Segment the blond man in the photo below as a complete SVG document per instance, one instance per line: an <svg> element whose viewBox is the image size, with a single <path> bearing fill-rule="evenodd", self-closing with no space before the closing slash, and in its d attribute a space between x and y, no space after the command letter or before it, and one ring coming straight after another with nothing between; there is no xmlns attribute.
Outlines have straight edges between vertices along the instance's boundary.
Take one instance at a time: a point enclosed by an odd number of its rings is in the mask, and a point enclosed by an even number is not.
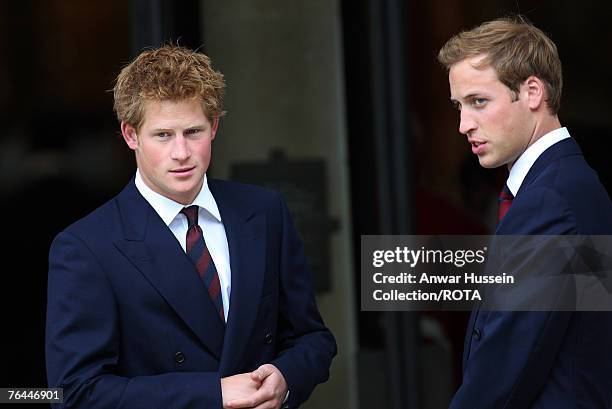
<svg viewBox="0 0 612 409"><path fill-rule="evenodd" d="M547 35L521 17L494 20L453 36L440 51L438 59L449 71L451 101L460 112L459 132L465 136L473 154L484 168L504 166L509 170L507 182L500 196L500 211L496 235L606 235L612 233L612 203L596 174L587 164L577 143L561 124L558 116L562 87L562 70L556 46ZM501 312L476 310L472 313L466 336L463 364L463 382L449 407L470 409L525 408L551 409L606 408L612 403L612 362L609 351L612 344L612 313L543 311L535 312ZM539 260L537 253L523 256Z"/></svg>

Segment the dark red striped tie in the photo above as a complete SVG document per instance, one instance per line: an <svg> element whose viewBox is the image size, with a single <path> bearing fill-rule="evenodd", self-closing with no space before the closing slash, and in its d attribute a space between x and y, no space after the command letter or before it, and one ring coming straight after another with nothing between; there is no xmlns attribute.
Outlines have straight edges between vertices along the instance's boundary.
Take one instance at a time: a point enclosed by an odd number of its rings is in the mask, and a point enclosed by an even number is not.
<svg viewBox="0 0 612 409"><path fill-rule="evenodd" d="M500 193L498 200L498 224L502 220L510 208L514 197L506 184L503 189Z"/></svg>
<svg viewBox="0 0 612 409"><path fill-rule="evenodd" d="M223 305L219 277L216 267L204 240L202 229L198 224L198 206L194 205L181 209L181 211L187 218L188 222L188 228L186 238L186 252L188 256L194 264L199 275L206 287L209 295L218 312L221 319L225 322Z"/></svg>

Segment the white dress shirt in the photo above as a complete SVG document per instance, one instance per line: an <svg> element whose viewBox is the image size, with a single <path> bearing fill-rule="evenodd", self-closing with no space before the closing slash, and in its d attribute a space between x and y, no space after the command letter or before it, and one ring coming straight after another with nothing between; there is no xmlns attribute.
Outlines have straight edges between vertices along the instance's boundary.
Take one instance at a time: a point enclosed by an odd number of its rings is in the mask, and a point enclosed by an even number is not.
<svg viewBox="0 0 612 409"><path fill-rule="evenodd" d="M202 188L191 204L199 206L198 223L202 230L207 247L215 264L219 277L225 320L229 315L229 304L231 289L231 275L229 249L225 229L221 219L217 204L208 186L206 174ZM135 178L135 184L138 190L145 199L153 208L175 236L182 248L186 252L186 237L188 226L187 217L180 212L185 206L166 197L152 190L143 180L138 169Z"/></svg>
<svg viewBox="0 0 612 409"><path fill-rule="evenodd" d="M542 153L551 146L562 140L571 137L566 127L562 127L554 130L544 135L527 148L514 164L511 169L506 183L511 192L515 197L524 179L535 162Z"/></svg>

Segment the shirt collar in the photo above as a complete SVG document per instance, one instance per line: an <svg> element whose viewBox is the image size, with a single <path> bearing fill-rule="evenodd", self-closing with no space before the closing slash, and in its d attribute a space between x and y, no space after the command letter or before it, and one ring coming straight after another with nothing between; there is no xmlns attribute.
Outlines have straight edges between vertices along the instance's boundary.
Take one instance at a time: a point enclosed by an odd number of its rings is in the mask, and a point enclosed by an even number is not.
<svg viewBox="0 0 612 409"><path fill-rule="evenodd" d="M551 146L562 140L571 137L566 127L562 127L554 130L544 135L527 148L514 164L511 169L506 183L514 197L516 195L523 181L530 169L541 154Z"/></svg>
<svg viewBox="0 0 612 409"><path fill-rule="evenodd" d="M135 185L141 194L154 209L162 219L167 226L171 223L185 206L166 197L152 190L144 181L138 169L137 168L135 179ZM207 181L207 175L205 174L202 188L191 204L196 205L205 210L218 221L221 221L220 213L216 202L209 188Z"/></svg>

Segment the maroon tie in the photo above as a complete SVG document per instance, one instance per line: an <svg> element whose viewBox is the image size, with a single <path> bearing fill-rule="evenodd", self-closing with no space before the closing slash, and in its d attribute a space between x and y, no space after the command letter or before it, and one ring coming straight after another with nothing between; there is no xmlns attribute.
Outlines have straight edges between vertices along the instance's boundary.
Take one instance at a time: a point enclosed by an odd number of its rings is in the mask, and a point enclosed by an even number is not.
<svg viewBox="0 0 612 409"><path fill-rule="evenodd" d="M498 223L501 221L511 207L514 197L506 184L503 189L500 193L498 200Z"/></svg>
<svg viewBox="0 0 612 409"><path fill-rule="evenodd" d="M181 211L187 218L188 222L188 228L186 238L186 252L188 256L194 264L199 275L206 287L209 295L218 312L223 322L224 320L224 312L219 278L216 267L204 240L202 229L198 224L198 206L194 205L181 209Z"/></svg>

